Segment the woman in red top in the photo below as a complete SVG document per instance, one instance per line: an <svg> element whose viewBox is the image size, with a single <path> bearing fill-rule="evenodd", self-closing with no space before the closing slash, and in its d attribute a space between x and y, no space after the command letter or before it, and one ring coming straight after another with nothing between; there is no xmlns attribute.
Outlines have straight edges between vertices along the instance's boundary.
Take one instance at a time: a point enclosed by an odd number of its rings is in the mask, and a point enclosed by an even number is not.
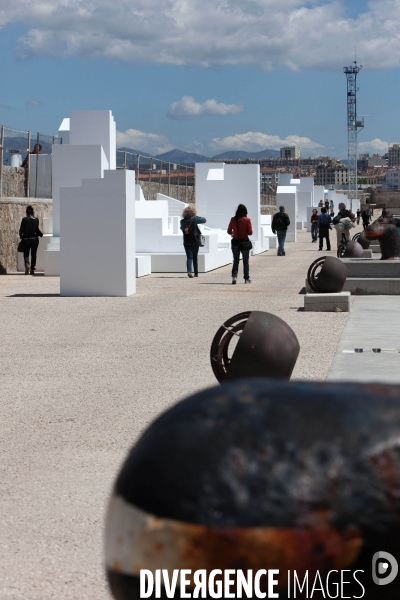
<svg viewBox="0 0 400 600"><path fill-rule="evenodd" d="M235 215L230 222L227 231L228 234L232 235L231 247L233 255L232 284L236 284L237 280L240 256L241 252L243 258L244 278L246 284L251 282L249 275L249 259L250 249L243 249L241 242L249 241L248 236L253 234L251 220L247 216L247 209L243 204L239 204Z"/></svg>

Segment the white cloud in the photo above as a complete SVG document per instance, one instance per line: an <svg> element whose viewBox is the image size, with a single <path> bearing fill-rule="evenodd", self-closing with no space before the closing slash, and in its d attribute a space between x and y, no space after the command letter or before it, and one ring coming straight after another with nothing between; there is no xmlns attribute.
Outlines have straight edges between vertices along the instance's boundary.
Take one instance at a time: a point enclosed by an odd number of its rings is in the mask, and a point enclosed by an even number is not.
<svg viewBox="0 0 400 600"><path fill-rule="evenodd" d="M284 146L297 146L304 150L308 150L312 151L324 148L321 144L313 141L309 138L295 135L290 135L283 139L275 135L270 135L260 132L248 132L246 133L233 135L222 138L213 138L209 144L211 150L215 151L234 150L257 151L265 149L278 149Z"/></svg>
<svg viewBox="0 0 400 600"><path fill-rule="evenodd" d="M375 154L373 153L382 154L386 154L388 151L388 142L380 140L379 138L374 138L376 139L370 141L364 142L358 142L358 153L364 153Z"/></svg>
<svg viewBox="0 0 400 600"><path fill-rule="evenodd" d="M36 107L43 106L44 104L44 102L36 99L31 99L25 103L29 106L33 106Z"/></svg>
<svg viewBox="0 0 400 600"><path fill-rule="evenodd" d="M197 102L192 96L183 96L179 101L175 101L170 106L167 115L174 119L189 119L198 118L202 116L221 116L234 115L243 112L243 106L239 104L226 104L217 102L215 99L209 99L202 103Z"/></svg>
<svg viewBox="0 0 400 600"><path fill-rule="evenodd" d="M24 24L28 32L20 38L17 51L20 57L55 56L103 57L137 63L214 66L238 64L255 65L267 70L280 65L295 69L306 68L337 69L348 63L356 43L360 61L370 68L391 68L400 66L400 0L371 0L366 11L354 19L347 16L346 5L350 0L235 0L121 0L18 0L18 2L2 2L0 10L0 27L11 23Z"/></svg>
<svg viewBox="0 0 400 600"><path fill-rule="evenodd" d="M165 136L152 133L147 133L134 129L129 129L124 132L117 131L117 147L126 147L154 154L159 154L173 149L173 147Z"/></svg>

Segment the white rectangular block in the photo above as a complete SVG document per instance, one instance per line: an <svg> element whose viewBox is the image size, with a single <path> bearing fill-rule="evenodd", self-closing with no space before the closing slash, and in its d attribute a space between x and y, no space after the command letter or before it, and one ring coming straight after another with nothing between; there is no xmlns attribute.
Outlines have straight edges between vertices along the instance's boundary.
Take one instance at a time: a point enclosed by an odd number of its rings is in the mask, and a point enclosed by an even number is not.
<svg viewBox="0 0 400 600"><path fill-rule="evenodd" d="M80 186L83 179L102 178L105 170L109 167L107 159L101 145L78 146L68 145L54 145L52 157L53 171L52 189L53 207L53 234L60 237L60 187L76 187Z"/></svg>
<svg viewBox="0 0 400 600"><path fill-rule="evenodd" d="M110 110L82 110L70 112L70 127L69 144L74 145L101 145L105 153L110 169L112 170L116 169L116 125L112 114Z"/></svg>
<svg viewBox="0 0 400 600"><path fill-rule="evenodd" d="M151 256L147 255L148 256L136 256L136 276L137 278L145 276L151 274Z"/></svg>
<svg viewBox="0 0 400 600"><path fill-rule="evenodd" d="M325 312L350 312L351 306L351 297L350 292L330 293L323 294L321 293L311 293L306 294L304 297L304 311Z"/></svg>
<svg viewBox="0 0 400 600"><path fill-rule="evenodd" d="M103 179L83 180L80 188L62 188L60 192L62 235L60 259L60 291L62 296L127 296L135 293L136 287L135 220L135 172L126 170L105 171Z"/></svg>

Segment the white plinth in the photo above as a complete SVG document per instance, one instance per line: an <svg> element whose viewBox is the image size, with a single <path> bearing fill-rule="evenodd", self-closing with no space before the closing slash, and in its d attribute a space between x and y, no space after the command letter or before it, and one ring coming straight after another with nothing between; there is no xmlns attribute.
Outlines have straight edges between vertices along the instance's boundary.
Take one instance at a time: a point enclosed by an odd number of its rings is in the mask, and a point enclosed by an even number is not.
<svg viewBox="0 0 400 600"><path fill-rule="evenodd" d="M136 276L137 278L145 276L151 274L151 256L147 255L149 256L136 256Z"/></svg>
<svg viewBox="0 0 400 600"><path fill-rule="evenodd" d="M44 254L44 266L45 276L60 276L60 238L51 236L51 237Z"/></svg>
<svg viewBox="0 0 400 600"><path fill-rule="evenodd" d="M62 232L62 250L60 258L60 296L127 296L135 293L136 287L135 218L135 171L119 170L117 171L105 171L103 179L82 180L82 187L72 188L61 188L60 193Z"/></svg>

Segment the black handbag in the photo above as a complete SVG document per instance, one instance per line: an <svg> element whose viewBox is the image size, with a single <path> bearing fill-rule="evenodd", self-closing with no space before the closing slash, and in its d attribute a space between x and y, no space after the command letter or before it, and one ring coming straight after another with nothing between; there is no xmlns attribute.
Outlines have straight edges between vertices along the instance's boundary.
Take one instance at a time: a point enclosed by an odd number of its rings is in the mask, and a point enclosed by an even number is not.
<svg viewBox="0 0 400 600"><path fill-rule="evenodd" d="M23 239L19 242L18 247L18 252L24 253L25 249L25 242Z"/></svg>
<svg viewBox="0 0 400 600"><path fill-rule="evenodd" d="M248 251L252 249L253 247L252 242L249 240L245 240L247 241L240 241L239 246L240 250Z"/></svg>

